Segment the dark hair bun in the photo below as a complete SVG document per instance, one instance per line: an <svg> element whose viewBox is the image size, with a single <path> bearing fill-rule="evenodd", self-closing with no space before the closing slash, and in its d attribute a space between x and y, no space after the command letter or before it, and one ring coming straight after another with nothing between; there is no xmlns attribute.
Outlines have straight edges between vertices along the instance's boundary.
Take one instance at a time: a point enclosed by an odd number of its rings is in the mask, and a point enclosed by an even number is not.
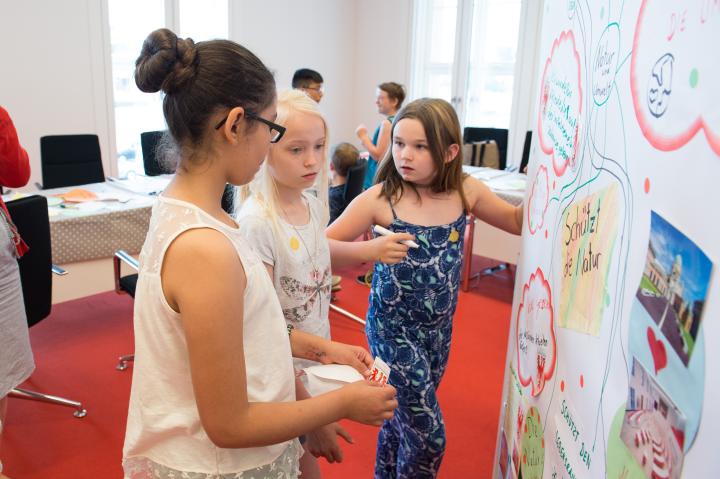
<svg viewBox="0 0 720 479"><path fill-rule="evenodd" d="M197 52L196 47L192 39L179 39L170 29L158 29L149 34L143 44L140 56L136 59L135 78L136 84L141 91L151 93L161 90L166 93L172 93L181 89L195 77L197 66Z"/></svg>

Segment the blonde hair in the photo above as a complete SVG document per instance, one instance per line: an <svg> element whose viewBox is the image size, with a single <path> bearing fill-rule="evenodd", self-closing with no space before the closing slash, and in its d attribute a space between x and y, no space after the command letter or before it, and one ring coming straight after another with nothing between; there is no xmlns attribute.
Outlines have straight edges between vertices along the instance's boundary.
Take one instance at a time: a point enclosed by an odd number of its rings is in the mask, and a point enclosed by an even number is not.
<svg viewBox="0 0 720 479"><path fill-rule="evenodd" d="M328 166L327 155L328 133L327 123L321 114L316 103L303 90L285 90L278 94L276 123L282 126L287 126L289 118L295 113L302 113L316 116L322 120L325 132L325 145L322 152L321 169L315 183L311 188L317 192L317 197L321 202L324 208L324 214L329 216L328 197ZM251 182L238 188L238 201L236 201L236 211L240 209L245 200L252 196L258 202L266 216L272 220L274 227L278 228L277 219L280 210L275 180L269 172L267 160L272 151L273 145L255 177Z"/></svg>

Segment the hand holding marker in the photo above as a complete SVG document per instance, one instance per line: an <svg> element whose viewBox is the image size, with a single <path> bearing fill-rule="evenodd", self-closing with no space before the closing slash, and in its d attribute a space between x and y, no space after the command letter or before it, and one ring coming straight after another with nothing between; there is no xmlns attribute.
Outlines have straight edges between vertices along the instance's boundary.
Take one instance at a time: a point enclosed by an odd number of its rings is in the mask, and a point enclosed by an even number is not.
<svg viewBox="0 0 720 479"><path fill-rule="evenodd" d="M373 231L378 234L385 236L389 236L395 233L379 225L375 225L373 228ZM402 240L400 242L412 248L419 248L419 245L415 242L411 240Z"/></svg>

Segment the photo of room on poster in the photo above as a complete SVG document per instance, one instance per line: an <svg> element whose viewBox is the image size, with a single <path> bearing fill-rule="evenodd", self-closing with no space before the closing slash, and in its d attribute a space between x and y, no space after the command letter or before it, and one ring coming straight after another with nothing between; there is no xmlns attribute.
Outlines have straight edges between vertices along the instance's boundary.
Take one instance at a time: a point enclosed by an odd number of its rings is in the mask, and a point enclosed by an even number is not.
<svg viewBox="0 0 720 479"><path fill-rule="evenodd" d="M694 242L655 212L651 212L651 227L645 267L637 294L637 299L662 332L685 366L687 366L694 348L706 301L712 267L712 262Z"/></svg>
<svg viewBox="0 0 720 479"><path fill-rule="evenodd" d="M627 404L620 435L624 443L647 477L651 479L676 479L680 477L684 455L683 451L685 428L685 419L681 412L638 361L633 357Z"/></svg>

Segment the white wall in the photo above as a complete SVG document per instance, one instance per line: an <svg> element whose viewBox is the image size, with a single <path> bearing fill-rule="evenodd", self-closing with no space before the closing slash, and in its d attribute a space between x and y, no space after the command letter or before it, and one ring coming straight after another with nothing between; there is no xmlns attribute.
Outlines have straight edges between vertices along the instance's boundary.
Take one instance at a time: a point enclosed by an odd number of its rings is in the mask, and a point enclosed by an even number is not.
<svg viewBox="0 0 720 479"><path fill-rule="evenodd" d="M30 155L32 172L31 182L41 181L39 137L52 134L94 133L99 135L106 174L111 172L109 159L110 143L108 123L111 119L106 97L106 79L104 75L101 25L103 21L100 3L93 0L67 0L62 2L46 1L19 2L12 0L0 0L0 45L4 45L0 70L0 102L9 112L16 126L21 142Z"/></svg>
<svg viewBox="0 0 720 479"><path fill-rule="evenodd" d="M276 0L270 8L264 0L245 0L232 3L230 37L257 54L275 73L279 88L289 88L294 70L304 67L319 71L324 77L325 94L320 106L330 125L330 142L349 141L360 145L353 131L359 122L366 122L371 129L381 120L374 103L375 87L383 81L395 81L407 85L410 77L410 44L412 16L410 0L385 1L381 0L354 1L346 0L308 0L301 2L290 0Z"/></svg>
<svg viewBox="0 0 720 479"><path fill-rule="evenodd" d="M356 34L355 41L356 49L354 78L355 82L354 94L347 99L353 106L353 116L354 122L351 129L343 140L361 145L354 134L354 128L361 122L365 123L371 132L383 117L377 113L375 102L375 93L377 85L384 82L394 81L405 86L406 91L410 91L411 65L412 16L413 15L412 0L364 0L355 4Z"/></svg>

